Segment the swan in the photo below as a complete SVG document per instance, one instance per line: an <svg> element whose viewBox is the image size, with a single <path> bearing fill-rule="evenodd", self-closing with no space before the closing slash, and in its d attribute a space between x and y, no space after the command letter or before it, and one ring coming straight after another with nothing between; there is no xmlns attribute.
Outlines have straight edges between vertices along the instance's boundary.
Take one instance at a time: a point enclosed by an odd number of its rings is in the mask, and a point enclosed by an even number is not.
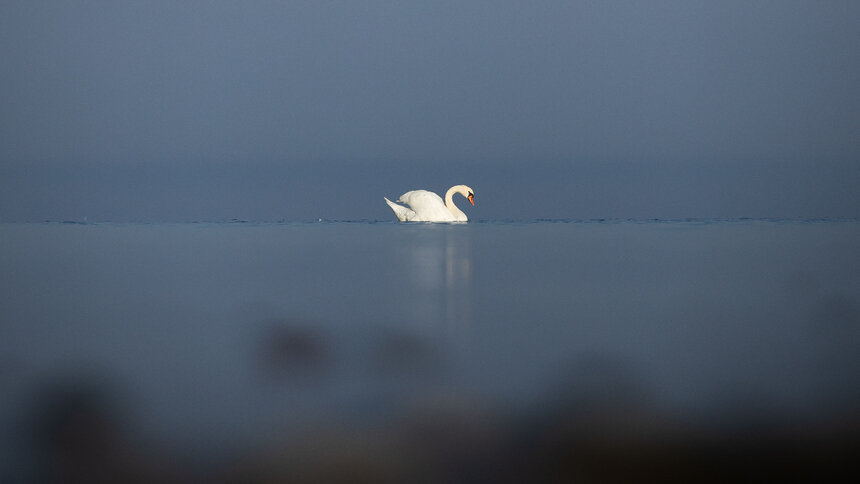
<svg viewBox="0 0 860 484"><path fill-rule="evenodd" d="M474 207L474 197L473 190L465 185L454 185L446 193L444 202L436 193L424 190L415 190L404 193L397 201L408 206L399 205L384 197L386 202L394 212L399 221L444 222L466 222L469 217L454 205L452 198L455 193L463 194Z"/></svg>

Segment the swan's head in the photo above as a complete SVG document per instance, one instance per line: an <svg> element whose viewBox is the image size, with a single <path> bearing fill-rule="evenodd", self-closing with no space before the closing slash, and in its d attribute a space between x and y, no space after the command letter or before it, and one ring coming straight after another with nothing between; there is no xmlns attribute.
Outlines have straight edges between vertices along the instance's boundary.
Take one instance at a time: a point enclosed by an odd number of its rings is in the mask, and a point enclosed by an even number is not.
<svg viewBox="0 0 860 484"><path fill-rule="evenodd" d="M468 200L473 206L475 205L474 198L473 190L469 187L465 185L459 185L456 187L458 193L459 193L468 199Z"/></svg>

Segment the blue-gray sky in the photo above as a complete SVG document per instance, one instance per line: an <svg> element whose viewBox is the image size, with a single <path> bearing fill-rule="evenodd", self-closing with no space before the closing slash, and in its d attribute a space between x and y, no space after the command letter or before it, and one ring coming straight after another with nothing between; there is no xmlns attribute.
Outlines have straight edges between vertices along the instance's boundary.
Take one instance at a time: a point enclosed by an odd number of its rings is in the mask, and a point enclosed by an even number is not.
<svg viewBox="0 0 860 484"><path fill-rule="evenodd" d="M0 221L46 220L169 220L394 219L382 200L418 187L440 191L463 182L475 188L478 206L468 210L471 218L860 216L860 2L854 1L480 1L127 1L33 2L0 0Z"/></svg>

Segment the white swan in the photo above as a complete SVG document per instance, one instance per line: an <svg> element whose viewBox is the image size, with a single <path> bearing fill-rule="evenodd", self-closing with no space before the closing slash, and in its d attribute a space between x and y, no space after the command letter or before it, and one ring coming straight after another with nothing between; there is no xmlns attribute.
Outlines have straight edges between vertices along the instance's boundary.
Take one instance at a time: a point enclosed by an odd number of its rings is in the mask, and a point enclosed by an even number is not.
<svg viewBox="0 0 860 484"><path fill-rule="evenodd" d="M467 215L454 205L452 198L455 193L459 193L468 199L474 207L474 197L473 190L465 185L457 185L452 187L447 191L444 202L437 194L424 190L415 190L404 193L397 201L409 205L406 207L395 203L384 197L385 200L400 221L445 222L464 222L468 220Z"/></svg>

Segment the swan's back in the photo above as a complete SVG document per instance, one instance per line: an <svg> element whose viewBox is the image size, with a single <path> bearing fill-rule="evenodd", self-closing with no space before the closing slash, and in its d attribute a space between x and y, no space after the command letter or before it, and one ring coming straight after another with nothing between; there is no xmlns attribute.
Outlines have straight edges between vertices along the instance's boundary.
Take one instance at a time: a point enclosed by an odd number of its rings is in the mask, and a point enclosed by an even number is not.
<svg viewBox="0 0 860 484"><path fill-rule="evenodd" d="M457 221L445 205L441 197L435 193L424 190L414 190L404 193L399 199L399 201L408 205L416 214L417 218L411 219L417 221Z"/></svg>

